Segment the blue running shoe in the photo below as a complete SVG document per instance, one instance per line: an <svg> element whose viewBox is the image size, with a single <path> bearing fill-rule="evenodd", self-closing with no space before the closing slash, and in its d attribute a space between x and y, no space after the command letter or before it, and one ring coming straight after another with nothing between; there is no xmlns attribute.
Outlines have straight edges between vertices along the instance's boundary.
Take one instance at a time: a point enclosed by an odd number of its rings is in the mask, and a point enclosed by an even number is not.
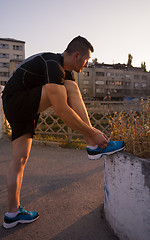
<svg viewBox="0 0 150 240"><path fill-rule="evenodd" d="M24 210L24 207L20 207L20 213L17 214L16 217L11 218L5 215L4 217L4 221L3 226L5 228L12 228L16 226L17 224L22 223L30 223L38 219L39 217L39 216L38 212L32 211L28 211Z"/></svg>
<svg viewBox="0 0 150 240"><path fill-rule="evenodd" d="M88 158L91 160L96 160L103 156L104 155L110 155L119 151L123 150L125 146L125 142L123 141L115 141L109 140L107 147L105 149L101 149L100 147L95 148L97 149L92 150L89 148L87 148Z"/></svg>

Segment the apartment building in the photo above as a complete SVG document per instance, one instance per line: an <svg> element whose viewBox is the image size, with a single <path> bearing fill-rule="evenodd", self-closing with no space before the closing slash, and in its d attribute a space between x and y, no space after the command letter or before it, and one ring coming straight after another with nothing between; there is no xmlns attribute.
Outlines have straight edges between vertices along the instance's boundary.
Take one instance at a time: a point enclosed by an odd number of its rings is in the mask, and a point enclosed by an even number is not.
<svg viewBox="0 0 150 240"><path fill-rule="evenodd" d="M101 64L97 63L95 64L91 64L85 69L80 73L78 75L78 84L84 99L97 99L102 100L106 99L117 100L121 100L129 98L147 98L150 94L150 72L145 72L140 68L131 67L129 68L124 64Z"/></svg>
<svg viewBox="0 0 150 240"><path fill-rule="evenodd" d="M12 73L17 67L25 58L25 42L23 41L18 40L9 38L0 38L0 85L5 85Z"/></svg>

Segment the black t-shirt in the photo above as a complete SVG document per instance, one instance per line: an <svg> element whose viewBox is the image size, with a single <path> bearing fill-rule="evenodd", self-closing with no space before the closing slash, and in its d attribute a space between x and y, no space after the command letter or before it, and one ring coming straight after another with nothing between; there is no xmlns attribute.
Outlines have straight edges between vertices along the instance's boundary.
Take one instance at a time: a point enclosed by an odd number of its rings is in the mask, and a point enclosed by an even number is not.
<svg viewBox="0 0 150 240"><path fill-rule="evenodd" d="M68 71L65 71L63 67L63 57L61 54L57 54L51 53L47 52L49 53L40 53L32 56L23 61L18 67L8 81L5 87L4 92L5 93L13 93L18 91L31 89L36 87L39 86L45 85L47 83L52 83L62 85L64 85L64 82L66 79L75 81L73 73Z"/></svg>

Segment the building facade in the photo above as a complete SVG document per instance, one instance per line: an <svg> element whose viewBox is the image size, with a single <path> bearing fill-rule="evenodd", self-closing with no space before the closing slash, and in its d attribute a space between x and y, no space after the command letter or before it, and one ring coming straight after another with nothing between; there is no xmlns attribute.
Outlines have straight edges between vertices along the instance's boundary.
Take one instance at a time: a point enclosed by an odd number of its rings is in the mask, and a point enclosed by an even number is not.
<svg viewBox="0 0 150 240"><path fill-rule="evenodd" d="M12 73L17 67L25 58L25 42L23 41L18 40L9 38L0 38L0 85L5 85Z"/></svg>
<svg viewBox="0 0 150 240"><path fill-rule="evenodd" d="M81 73L78 74L78 84L81 92L84 99L94 99L103 100L107 99L116 100L123 100L129 98L129 99L134 98L147 98L150 94L150 72L145 72L140 68L136 68L132 67L128 68L125 64L114 64L112 65L95 63L97 64L89 64L88 68L84 69Z"/></svg>

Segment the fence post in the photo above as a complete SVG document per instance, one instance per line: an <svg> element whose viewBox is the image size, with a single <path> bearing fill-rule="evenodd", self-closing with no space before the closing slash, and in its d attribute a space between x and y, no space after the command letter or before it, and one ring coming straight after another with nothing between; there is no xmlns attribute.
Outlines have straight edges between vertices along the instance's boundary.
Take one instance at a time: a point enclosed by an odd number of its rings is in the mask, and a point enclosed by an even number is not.
<svg viewBox="0 0 150 240"><path fill-rule="evenodd" d="M67 133L68 141L71 141L72 137L71 135L72 133L72 129L68 127L67 126L68 132Z"/></svg>
<svg viewBox="0 0 150 240"><path fill-rule="evenodd" d="M4 87L0 85L0 140L3 136L4 132L4 117L2 103L2 98L1 100L2 92Z"/></svg>

